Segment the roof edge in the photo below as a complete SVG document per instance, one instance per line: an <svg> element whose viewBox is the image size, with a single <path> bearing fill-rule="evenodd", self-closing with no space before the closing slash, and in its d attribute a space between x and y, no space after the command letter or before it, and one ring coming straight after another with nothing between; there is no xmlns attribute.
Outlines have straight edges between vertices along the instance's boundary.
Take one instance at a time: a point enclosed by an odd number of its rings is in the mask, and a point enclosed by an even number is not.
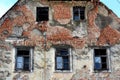
<svg viewBox="0 0 120 80"><path fill-rule="evenodd" d="M100 0L100 5L103 5L109 12L114 14L114 16L118 17L119 20L120 18L120 17L116 16L118 15L114 13L116 12L112 12L114 11L111 9L102 2Z"/></svg>
<svg viewBox="0 0 120 80"><path fill-rule="evenodd" d="M12 8L16 6L19 2L21 0L18 0L10 9L5 12L5 14L3 14L0 18L0 22L2 18L5 17L6 14L11 10L12 10Z"/></svg>

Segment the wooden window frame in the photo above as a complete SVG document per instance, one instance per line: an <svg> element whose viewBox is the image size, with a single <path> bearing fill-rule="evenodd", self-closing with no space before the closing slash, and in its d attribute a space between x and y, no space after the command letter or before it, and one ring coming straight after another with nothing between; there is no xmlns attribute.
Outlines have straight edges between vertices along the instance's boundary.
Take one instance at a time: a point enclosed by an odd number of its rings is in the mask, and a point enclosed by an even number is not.
<svg viewBox="0 0 120 80"><path fill-rule="evenodd" d="M16 53L16 56L15 56L15 72L26 72L27 71L28 72L29 71L29 72L32 72L33 71L33 48L32 47L21 47L20 46L15 48L15 53ZM18 59L18 57L22 57L23 59L25 59L25 57L28 57L29 58L29 63L28 66L30 67L28 69L26 69L24 67L23 68L19 68L17 67L18 64L17 64L17 59ZM20 55L20 52L18 56L18 51L28 51L30 53L25 55ZM23 63L23 66L25 66L25 63ZM23 62L25 62L24 60ZM20 55L20 56L19 55ZM27 64L26 65L27 65Z"/></svg>
<svg viewBox="0 0 120 80"><path fill-rule="evenodd" d="M108 50L104 48L99 48L101 49L97 48L95 49L94 50L94 70L95 72L104 71L109 71L110 69L109 61ZM95 62L96 64L95 59L97 57L99 57L101 61L101 62L99 63L101 67L100 69L95 68ZM98 51L100 50L106 50L105 54L101 54L102 51L98 54L97 54L95 50L99 50ZM106 65L106 68L102 68L103 63L104 64ZM105 60L106 58L106 62L103 62L102 59L103 61L103 56Z"/></svg>
<svg viewBox="0 0 120 80"><path fill-rule="evenodd" d="M71 48L65 47L57 47L59 48L55 48L55 72L72 72L72 53ZM64 56L57 55L57 50L62 50L65 49L68 51L68 55L65 55L68 57L69 61L68 63L69 63L68 67L69 65L69 69L57 69L57 65L56 58L59 57L66 57ZM64 64L63 63L63 65L64 65Z"/></svg>
<svg viewBox="0 0 120 80"><path fill-rule="evenodd" d="M73 9L73 20L76 21L85 20L85 7L78 6L74 6ZM77 14L76 15L76 13L77 13Z"/></svg>
<svg viewBox="0 0 120 80"><path fill-rule="evenodd" d="M55 69L58 70L70 70L70 61L69 57L70 57L68 49L58 49L57 48L56 53L55 57L56 55L55 60ZM62 62L62 68L60 69L61 68L57 68L58 62L57 64L57 60L58 56L60 58L61 57L63 61ZM67 55L64 55L60 52L63 51L67 53ZM68 67L65 69L65 64L67 64ZM65 59L68 60L66 63L64 62Z"/></svg>

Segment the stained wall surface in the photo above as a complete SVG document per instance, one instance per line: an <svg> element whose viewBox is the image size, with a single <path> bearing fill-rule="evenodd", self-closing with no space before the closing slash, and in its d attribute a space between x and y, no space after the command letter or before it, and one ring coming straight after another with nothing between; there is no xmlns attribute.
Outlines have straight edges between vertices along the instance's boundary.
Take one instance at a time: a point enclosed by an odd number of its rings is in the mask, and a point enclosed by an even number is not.
<svg viewBox="0 0 120 80"><path fill-rule="evenodd" d="M120 80L120 59L119 61L120 55L120 19L109 9L103 4L100 2L97 6L94 2L88 1L54 1L34 0L20 0L1 18L0 23L0 80L19 80L17 79L26 80L97 80L95 79L102 80ZM32 47L33 49L33 70L30 72L19 71L19 72L15 71L15 66L16 46L21 46ZM56 72L55 67L55 53L56 49L55 46L58 46L61 45L64 47L67 45L71 46L70 47L71 53L71 71L65 72L60 71ZM96 49L97 48L103 48L107 49L109 60L109 70L107 71L101 71L95 72L94 69L94 49ZM36 20L36 7L49 7L49 19L48 21L44 21L38 22ZM73 7L75 6L80 6L85 7L85 18L84 20L76 21L73 20ZM44 35L46 32L46 36Z"/></svg>

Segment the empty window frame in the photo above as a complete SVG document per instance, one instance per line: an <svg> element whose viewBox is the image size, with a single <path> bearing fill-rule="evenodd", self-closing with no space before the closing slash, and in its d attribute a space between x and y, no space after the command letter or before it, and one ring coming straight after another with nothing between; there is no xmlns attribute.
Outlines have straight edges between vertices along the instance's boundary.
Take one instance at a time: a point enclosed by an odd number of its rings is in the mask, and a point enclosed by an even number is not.
<svg viewBox="0 0 120 80"><path fill-rule="evenodd" d="M85 18L85 7L84 7L77 6L73 7L73 20L77 21L82 20L86 19Z"/></svg>
<svg viewBox="0 0 120 80"><path fill-rule="evenodd" d="M49 8L47 7L37 7L36 10L37 11L36 14L37 12L36 16L36 20L37 22L44 21L48 21L49 19Z"/></svg>
<svg viewBox="0 0 120 80"><path fill-rule="evenodd" d="M70 50L67 48L58 48L57 50L56 48L55 59L55 68L56 72L57 70L64 71L70 71L71 67L70 58Z"/></svg>
<svg viewBox="0 0 120 80"><path fill-rule="evenodd" d="M33 68L33 48L23 47L19 47L15 49L16 53L16 59L15 70L18 71L28 71L32 72Z"/></svg>
<svg viewBox="0 0 120 80"><path fill-rule="evenodd" d="M108 58L107 49L94 49L94 70L99 70L97 71L105 70L109 70L109 67L108 62L109 64Z"/></svg>

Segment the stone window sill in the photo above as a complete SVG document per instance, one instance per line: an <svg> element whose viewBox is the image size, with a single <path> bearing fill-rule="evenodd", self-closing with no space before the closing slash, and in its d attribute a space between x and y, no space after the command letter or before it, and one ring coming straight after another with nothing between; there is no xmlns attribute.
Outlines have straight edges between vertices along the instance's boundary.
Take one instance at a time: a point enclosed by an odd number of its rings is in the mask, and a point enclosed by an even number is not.
<svg viewBox="0 0 120 80"><path fill-rule="evenodd" d="M55 70L54 74L55 73L72 73L72 70Z"/></svg>
<svg viewBox="0 0 120 80"><path fill-rule="evenodd" d="M94 73L111 73L111 70L94 70Z"/></svg>
<svg viewBox="0 0 120 80"><path fill-rule="evenodd" d="M14 71L14 73L31 73L31 71L27 71L21 70L16 70L18 71Z"/></svg>

